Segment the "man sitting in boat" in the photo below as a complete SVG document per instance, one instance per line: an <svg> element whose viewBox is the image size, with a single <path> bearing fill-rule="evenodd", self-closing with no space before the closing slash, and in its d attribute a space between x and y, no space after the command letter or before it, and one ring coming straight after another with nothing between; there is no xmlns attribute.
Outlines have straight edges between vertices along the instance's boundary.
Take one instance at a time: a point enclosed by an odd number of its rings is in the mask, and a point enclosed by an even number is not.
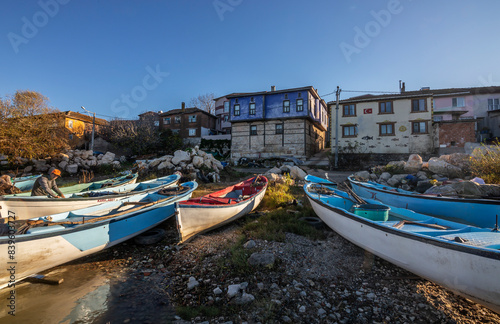
<svg viewBox="0 0 500 324"><path fill-rule="evenodd" d="M48 177L44 175L38 178L35 182L32 189L31 196L47 196L55 198L65 198L64 194L60 190L57 186L56 180L61 174L60 170L54 168L49 171Z"/></svg>

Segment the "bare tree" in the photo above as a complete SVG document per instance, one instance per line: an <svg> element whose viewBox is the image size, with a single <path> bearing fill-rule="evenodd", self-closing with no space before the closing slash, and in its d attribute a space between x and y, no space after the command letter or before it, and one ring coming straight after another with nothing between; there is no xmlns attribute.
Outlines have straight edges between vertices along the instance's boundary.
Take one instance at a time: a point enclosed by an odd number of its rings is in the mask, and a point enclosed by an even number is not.
<svg viewBox="0 0 500 324"><path fill-rule="evenodd" d="M212 93L209 93L201 95L191 99L190 104L192 107L196 107L208 112L214 115L215 113L215 100L214 102L215 95Z"/></svg>
<svg viewBox="0 0 500 324"><path fill-rule="evenodd" d="M35 91L25 90L26 91L18 90L15 94L4 99L0 99L0 152L12 157L35 158L42 158L59 152L68 147L67 138L67 131L64 126L64 118L57 109L52 108L48 106L48 98Z"/></svg>

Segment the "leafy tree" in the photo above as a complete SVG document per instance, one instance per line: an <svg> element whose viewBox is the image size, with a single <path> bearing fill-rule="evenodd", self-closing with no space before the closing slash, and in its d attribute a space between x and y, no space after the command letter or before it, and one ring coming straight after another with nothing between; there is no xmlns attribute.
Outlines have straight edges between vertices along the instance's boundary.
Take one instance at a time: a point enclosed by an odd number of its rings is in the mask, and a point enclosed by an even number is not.
<svg viewBox="0 0 500 324"><path fill-rule="evenodd" d="M191 99L190 104L192 107L196 107L208 112L211 114L215 114L215 103L214 99L215 97L213 93L207 93Z"/></svg>
<svg viewBox="0 0 500 324"><path fill-rule="evenodd" d="M129 154L143 155L161 152L166 153L171 153L182 147L182 139L177 135L168 130L161 132L152 120L147 119L138 121L130 120L125 121L121 120L114 120L107 127L103 129L102 135L104 139L122 149L127 150Z"/></svg>
<svg viewBox="0 0 500 324"><path fill-rule="evenodd" d="M14 95L8 96L4 99L0 98L0 152L12 158L18 157L31 159L32 158L43 158L60 152L69 147L67 142L68 132L64 126L64 115L58 114L59 110L52 108L48 106L48 98L37 92L28 90L18 90Z"/></svg>

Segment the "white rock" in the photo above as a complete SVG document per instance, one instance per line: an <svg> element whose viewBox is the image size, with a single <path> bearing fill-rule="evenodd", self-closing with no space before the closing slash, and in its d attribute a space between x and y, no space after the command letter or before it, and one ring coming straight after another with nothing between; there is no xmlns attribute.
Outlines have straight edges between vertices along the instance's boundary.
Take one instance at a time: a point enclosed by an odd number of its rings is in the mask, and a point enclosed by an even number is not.
<svg viewBox="0 0 500 324"><path fill-rule="evenodd" d="M163 162L161 162L158 166L158 170L165 169L163 168L171 169L175 167L171 162L165 161Z"/></svg>
<svg viewBox="0 0 500 324"><path fill-rule="evenodd" d="M276 167L273 167L273 168L267 171L266 174L266 175L269 174L281 174L281 169Z"/></svg>
<svg viewBox="0 0 500 324"><path fill-rule="evenodd" d="M63 160L64 161L61 161L58 165L59 168L65 170L65 169L68 164L68 162Z"/></svg>
<svg viewBox="0 0 500 324"><path fill-rule="evenodd" d="M230 298L235 297L233 296L237 295L241 288L240 284L232 284L234 285L229 285L228 288L227 296Z"/></svg>
<svg viewBox="0 0 500 324"><path fill-rule="evenodd" d="M410 154L409 158L404 167L405 172L413 174L416 173L421 170L423 164L421 156L417 154Z"/></svg>
<svg viewBox="0 0 500 324"><path fill-rule="evenodd" d="M199 156L194 156L192 162L193 166L197 168L201 167L202 166L204 161L203 157Z"/></svg>
<svg viewBox="0 0 500 324"><path fill-rule="evenodd" d="M384 172L380 175L379 179L385 182L386 182L391 178L391 174L388 172Z"/></svg>
<svg viewBox="0 0 500 324"><path fill-rule="evenodd" d="M69 173L74 174L78 172L78 164L69 164L71 165L67 165L66 170Z"/></svg>
<svg viewBox="0 0 500 324"><path fill-rule="evenodd" d="M178 150L174 152L174 157L173 157L171 162L175 165L177 165L181 162L187 162L191 160L191 157L189 153L181 150Z"/></svg>
<svg viewBox="0 0 500 324"><path fill-rule="evenodd" d="M370 178L370 173L367 171L359 171L354 174L355 177L359 177L367 180Z"/></svg>
<svg viewBox="0 0 500 324"><path fill-rule="evenodd" d="M190 277L188 281L187 288L189 290L191 290L199 285L199 283L194 277Z"/></svg>
<svg viewBox="0 0 500 324"><path fill-rule="evenodd" d="M307 173L297 166L290 166L290 176L295 179L302 180L304 180L307 175Z"/></svg>

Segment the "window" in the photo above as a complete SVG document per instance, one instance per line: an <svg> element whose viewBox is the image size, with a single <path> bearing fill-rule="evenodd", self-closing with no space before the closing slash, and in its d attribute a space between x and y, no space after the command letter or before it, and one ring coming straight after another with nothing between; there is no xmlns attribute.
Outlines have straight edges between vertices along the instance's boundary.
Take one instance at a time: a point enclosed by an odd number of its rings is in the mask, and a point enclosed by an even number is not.
<svg viewBox="0 0 500 324"><path fill-rule="evenodd" d="M303 111L303 99L297 99L296 102L296 111L299 112Z"/></svg>
<svg viewBox="0 0 500 324"><path fill-rule="evenodd" d="M452 107L465 107L465 102L464 97L460 97L456 98L452 98Z"/></svg>
<svg viewBox="0 0 500 324"><path fill-rule="evenodd" d="M384 124L379 124L379 136L393 136L395 135L394 130L394 123L382 123Z"/></svg>
<svg viewBox="0 0 500 324"><path fill-rule="evenodd" d="M164 123L167 125L171 124L171 119L169 118L164 118Z"/></svg>
<svg viewBox="0 0 500 324"><path fill-rule="evenodd" d="M191 123L192 122L196 122L196 115L192 115L190 116L189 117L189 122Z"/></svg>
<svg viewBox="0 0 500 324"><path fill-rule="evenodd" d="M301 94L303 93L299 92L298 94L298 98L301 98Z"/></svg>
<svg viewBox="0 0 500 324"><path fill-rule="evenodd" d="M256 125L252 125L251 127L250 125L250 135L257 135L257 127Z"/></svg>
<svg viewBox="0 0 500 324"><path fill-rule="evenodd" d="M157 120L154 121L154 126L157 127L159 126L159 121Z"/></svg>
<svg viewBox="0 0 500 324"><path fill-rule="evenodd" d="M343 108L343 116L356 116L356 109L355 104L351 104L349 105L344 105Z"/></svg>
<svg viewBox="0 0 500 324"><path fill-rule="evenodd" d="M289 113L290 111L290 101L288 100L284 100L283 103L283 112L285 113Z"/></svg>
<svg viewBox="0 0 500 324"><path fill-rule="evenodd" d="M68 128L71 129L73 128L73 120L68 120Z"/></svg>
<svg viewBox="0 0 500 324"><path fill-rule="evenodd" d="M69 134L69 140L73 140L73 134Z"/></svg>
<svg viewBox="0 0 500 324"><path fill-rule="evenodd" d="M229 120L229 116L227 115L225 115L224 118L224 122L227 122Z"/></svg>
<svg viewBox="0 0 500 324"><path fill-rule="evenodd" d="M424 99L414 99L416 100L412 100L412 112L416 112L427 111L426 102L426 100Z"/></svg>
<svg viewBox="0 0 500 324"><path fill-rule="evenodd" d="M389 101L385 102L380 102L379 105L379 113L382 114L386 114L393 113L392 101Z"/></svg>
<svg viewBox="0 0 500 324"><path fill-rule="evenodd" d="M181 122L181 117L180 116L176 116L175 118L175 122L176 124L180 124Z"/></svg>
<svg viewBox="0 0 500 324"><path fill-rule="evenodd" d="M427 122L412 122L412 134L426 134L427 132Z"/></svg>
<svg viewBox="0 0 500 324"><path fill-rule="evenodd" d="M342 126L343 137L356 137L357 135L357 127L355 126Z"/></svg>
<svg viewBox="0 0 500 324"><path fill-rule="evenodd" d="M495 99L488 99L488 109L489 111L493 110L497 110L500 109L499 103L499 99L497 98L493 98Z"/></svg>
<svg viewBox="0 0 500 324"><path fill-rule="evenodd" d="M433 120L434 122L438 122L443 121L443 116L433 116Z"/></svg>
<svg viewBox="0 0 500 324"><path fill-rule="evenodd" d="M178 135L180 131L179 129L172 129L172 133L175 134L177 134Z"/></svg>
<svg viewBox="0 0 500 324"><path fill-rule="evenodd" d="M228 113L229 111L229 101L225 101L224 104L224 113Z"/></svg>
<svg viewBox="0 0 500 324"><path fill-rule="evenodd" d="M250 115L254 115L256 114L256 110L255 103L251 102L253 103L250 103L249 108L249 113Z"/></svg>
<svg viewBox="0 0 500 324"><path fill-rule="evenodd" d="M196 136L196 129L189 129L189 136Z"/></svg>
<svg viewBox="0 0 500 324"><path fill-rule="evenodd" d="M234 116L239 116L240 114L240 106L239 104L235 104L234 107Z"/></svg>
<svg viewBox="0 0 500 324"><path fill-rule="evenodd" d="M277 134L283 134L283 124L276 124L276 129L275 127L276 133Z"/></svg>

